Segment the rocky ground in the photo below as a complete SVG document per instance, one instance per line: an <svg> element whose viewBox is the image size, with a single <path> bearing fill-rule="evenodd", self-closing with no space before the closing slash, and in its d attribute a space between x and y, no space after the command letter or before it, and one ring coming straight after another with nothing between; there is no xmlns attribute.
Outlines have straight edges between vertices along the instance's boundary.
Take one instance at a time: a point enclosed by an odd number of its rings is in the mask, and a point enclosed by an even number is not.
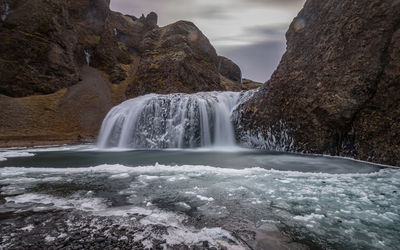
<svg viewBox="0 0 400 250"><path fill-rule="evenodd" d="M144 216L132 214L128 217L108 216L96 216L90 213L80 212L69 210L55 210L40 212L26 212L9 215L0 213L0 245L2 249L118 249L194 249L200 249L221 250L234 248L239 249L311 249L306 245L294 242L288 236L284 236L275 228L266 228L257 229L237 220L231 224L225 224L226 228L230 229L234 238L221 240L218 244L206 240L187 244L167 244L169 225L143 225L138 221Z"/></svg>
<svg viewBox="0 0 400 250"><path fill-rule="evenodd" d="M162 219L168 211L155 210L150 214L140 212L141 208L137 212L123 213L120 207L115 207L116 213L112 207L110 211L88 211L66 208L55 208L52 203L46 204L32 209L32 203L9 203L5 204L7 197L18 196L18 192L13 194L5 195L0 194L0 249L62 249L66 250L77 249L172 249L182 250L189 249L195 250L200 249L218 250L237 249L296 249L301 250L318 248L309 242L295 242L291 233L283 233L273 224L266 224L256 227L253 222L241 217L239 208L236 215L218 219L198 215L188 216L184 214L171 214L172 217ZM182 223L177 223L175 216L182 216L186 219ZM8 187L0 184L0 188ZM150 217L156 218L153 221Z"/></svg>

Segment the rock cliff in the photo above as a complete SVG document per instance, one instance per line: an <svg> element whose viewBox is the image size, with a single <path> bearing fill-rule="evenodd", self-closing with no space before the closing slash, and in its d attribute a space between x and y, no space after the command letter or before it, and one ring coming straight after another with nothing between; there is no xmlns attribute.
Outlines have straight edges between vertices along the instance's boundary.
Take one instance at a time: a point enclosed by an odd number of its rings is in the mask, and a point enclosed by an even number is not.
<svg viewBox="0 0 400 250"><path fill-rule="evenodd" d="M25 145L30 142L34 144L65 141L69 142L96 137L103 118L109 109L128 98L150 93L192 92L216 90L242 90L238 72L233 73L228 70L218 71L218 55L208 40L193 23L181 21L164 27L157 27L157 14L151 13L146 16L136 17L114 12L109 9L109 0L34 0L0 0L0 104L0 145ZM230 68L240 71L234 63L230 62Z"/></svg>
<svg viewBox="0 0 400 250"><path fill-rule="evenodd" d="M281 149L314 153L325 153L336 155L350 156L365 160L395 165L400 165L400 51L400 2L384 0L327 0L308 0L303 8L291 24L287 34L287 50L274 74L255 96L242 106L239 136L253 146L262 146L262 141L268 141L271 136ZM251 141L245 139L249 134L260 139Z"/></svg>

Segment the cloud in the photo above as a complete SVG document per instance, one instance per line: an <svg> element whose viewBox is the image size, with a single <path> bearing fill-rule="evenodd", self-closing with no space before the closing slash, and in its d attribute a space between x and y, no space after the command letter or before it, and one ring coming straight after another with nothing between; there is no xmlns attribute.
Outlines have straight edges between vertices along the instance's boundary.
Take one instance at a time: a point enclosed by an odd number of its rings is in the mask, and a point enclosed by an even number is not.
<svg viewBox="0 0 400 250"><path fill-rule="evenodd" d="M213 37L212 42L214 46L218 47L231 46L235 46L256 44L275 41L276 42L285 43L285 34L288 28L288 24L274 24L272 25L256 26L252 26L244 28L239 35L237 34L233 35L229 35L223 34L219 36Z"/></svg>
<svg viewBox="0 0 400 250"><path fill-rule="evenodd" d="M298 8L298 6L304 4L305 2L305 0L242 0L243 2L261 5L272 6L291 7Z"/></svg>
<svg viewBox="0 0 400 250"><path fill-rule="evenodd" d="M138 16L154 11L159 15L159 25L163 26L181 20L185 20L192 21L205 34L220 53L224 53L228 57L232 57L241 67L244 74L248 77L256 79L260 81L265 81L276 66L285 49L285 33L290 23L304 4L305 0L148 0L144 1L126 0L111 0L111 8L122 13Z"/></svg>
<svg viewBox="0 0 400 250"><path fill-rule="evenodd" d="M254 26L251 27L246 30L247 33L251 34L256 33L254 34L259 34L266 37L276 36L280 36L286 32L288 27L288 24L274 24L274 25Z"/></svg>
<svg viewBox="0 0 400 250"><path fill-rule="evenodd" d="M277 41L268 41L260 43L243 46L228 46L222 47L218 49L218 53L229 58L239 65L243 73L243 78L248 78L255 81L264 82L268 80L278 65L284 52L286 47L285 43Z"/></svg>

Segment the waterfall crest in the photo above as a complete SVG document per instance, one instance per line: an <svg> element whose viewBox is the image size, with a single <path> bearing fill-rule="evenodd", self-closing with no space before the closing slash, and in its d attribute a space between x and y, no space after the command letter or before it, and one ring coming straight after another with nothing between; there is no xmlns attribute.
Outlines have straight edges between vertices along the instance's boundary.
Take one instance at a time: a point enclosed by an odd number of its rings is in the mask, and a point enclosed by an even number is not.
<svg viewBox="0 0 400 250"><path fill-rule="evenodd" d="M235 140L234 131L231 119L232 111L241 99L242 94L235 92L202 92L194 94L175 94L161 95L151 94L128 100L117 106L111 110L103 121L98 141L98 147L103 148L117 147L120 148L187 148L217 146L235 146Z"/></svg>

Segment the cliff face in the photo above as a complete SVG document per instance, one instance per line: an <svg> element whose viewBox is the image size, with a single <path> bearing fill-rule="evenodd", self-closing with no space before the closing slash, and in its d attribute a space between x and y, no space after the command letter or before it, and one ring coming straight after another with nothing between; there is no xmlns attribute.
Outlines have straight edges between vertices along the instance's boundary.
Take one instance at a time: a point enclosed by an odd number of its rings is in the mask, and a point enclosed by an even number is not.
<svg viewBox="0 0 400 250"><path fill-rule="evenodd" d="M140 49L142 56L135 79L128 87L127 92L127 96L135 96L142 95L151 91L163 94L167 93L180 92L192 93L202 91L225 90L225 87L221 84L220 75L216 67L217 61L217 55L215 50L207 39L195 25L189 22L180 21L162 28L156 28L146 34L141 44Z"/></svg>
<svg viewBox="0 0 400 250"><path fill-rule="evenodd" d="M63 141L69 142L87 138L95 138L105 115L110 108L129 98L150 93L192 92L218 90L241 90L240 82L237 78L231 79L218 70L218 56L208 40L195 25L189 22L178 22L165 27L157 27L157 16L154 12L139 18L114 12L109 9L109 0L34 0L0 0L0 104L0 145L26 145L30 140L34 143L45 143Z"/></svg>
<svg viewBox="0 0 400 250"><path fill-rule="evenodd" d="M399 1L373 0L327 0L309 0L292 23L287 34L287 50L272 77L253 98L243 105L240 124L243 131L248 131L255 136L260 130L265 140L272 131L280 142L289 139L294 143L290 150L351 156L366 160L396 165L400 165L400 60L399 48L400 28L400 5Z"/></svg>

